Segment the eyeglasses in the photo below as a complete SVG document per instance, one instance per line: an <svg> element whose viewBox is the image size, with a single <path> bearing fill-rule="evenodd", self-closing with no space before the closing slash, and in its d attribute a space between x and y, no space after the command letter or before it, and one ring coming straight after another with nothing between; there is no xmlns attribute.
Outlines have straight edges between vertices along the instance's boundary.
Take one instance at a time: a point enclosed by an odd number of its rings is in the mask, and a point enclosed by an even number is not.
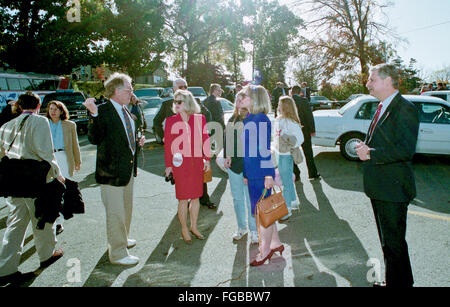
<svg viewBox="0 0 450 307"><path fill-rule="evenodd" d="M187 88L187 86L186 85L182 85L177 87L180 89L186 90Z"/></svg>
<svg viewBox="0 0 450 307"><path fill-rule="evenodd" d="M174 100L174 103L179 105L185 102L182 100Z"/></svg>

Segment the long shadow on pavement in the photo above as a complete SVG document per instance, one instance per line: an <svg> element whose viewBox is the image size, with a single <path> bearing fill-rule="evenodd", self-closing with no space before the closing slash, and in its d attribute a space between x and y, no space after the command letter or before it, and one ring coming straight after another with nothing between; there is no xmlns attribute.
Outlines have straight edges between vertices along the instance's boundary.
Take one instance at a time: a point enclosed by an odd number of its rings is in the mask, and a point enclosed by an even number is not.
<svg viewBox="0 0 450 307"><path fill-rule="evenodd" d="M121 273L130 267L110 264L107 250L100 259L88 278L82 287L110 287Z"/></svg>
<svg viewBox="0 0 450 307"><path fill-rule="evenodd" d="M302 183L297 183L296 188L300 203L300 209L289 220L286 227L280 231L281 242L287 243L291 248L292 267L294 274L294 285L298 287L332 287L337 285L337 278L343 278L350 282L351 286L369 286L366 276L369 269L366 265L368 260L368 255L358 238L346 221L342 220L337 216L324 192L320 181L314 181L312 185L317 198L318 209L306 198Z"/></svg>
<svg viewBox="0 0 450 307"><path fill-rule="evenodd" d="M188 245L182 240L180 230L180 224L177 215L175 215L161 240L150 256L141 270L133 275L130 275L124 284L124 287L136 287L159 286L172 287L176 286L181 287L190 287L193 279L200 266L200 257L210 234L218 223L223 214L221 211L218 215L215 211L201 208L198 221L198 229L204 236L206 240L198 240L192 235L193 245Z"/></svg>
<svg viewBox="0 0 450 307"><path fill-rule="evenodd" d="M450 214L450 209L449 203L450 197L450 167L450 157L446 156L418 155L414 155L413 164L413 168L416 181L417 195L412 204L432 211ZM315 156L315 161L324 181L330 186L336 189L363 192L362 162L348 161L343 158L339 152L322 152Z"/></svg>

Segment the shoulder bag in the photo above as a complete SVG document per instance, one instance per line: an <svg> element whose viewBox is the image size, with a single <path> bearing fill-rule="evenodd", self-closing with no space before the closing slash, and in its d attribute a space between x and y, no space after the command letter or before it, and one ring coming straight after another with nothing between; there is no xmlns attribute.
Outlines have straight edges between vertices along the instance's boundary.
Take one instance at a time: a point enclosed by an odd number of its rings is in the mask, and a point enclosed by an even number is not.
<svg viewBox="0 0 450 307"><path fill-rule="evenodd" d="M42 191L43 187L46 183L46 178L50 168L50 164L46 161L40 161L32 159L11 159L5 155L0 162L0 197L6 197L10 196L14 197L35 198ZM26 120L31 116L29 115L23 119L15 136L6 153L7 154L10 150L17 136L23 127Z"/></svg>

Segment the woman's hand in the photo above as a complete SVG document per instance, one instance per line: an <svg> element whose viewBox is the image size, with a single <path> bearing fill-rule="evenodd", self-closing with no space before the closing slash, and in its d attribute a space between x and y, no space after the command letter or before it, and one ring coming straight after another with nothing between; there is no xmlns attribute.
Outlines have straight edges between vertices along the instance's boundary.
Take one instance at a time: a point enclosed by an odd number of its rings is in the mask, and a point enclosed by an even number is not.
<svg viewBox="0 0 450 307"><path fill-rule="evenodd" d="M172 172L172 167L167 167L165 170L165 176L168 177Z"/></svg>
<svg viewBox="0 0 450 307"><path fill-rule="evenodd" d="M74 169L75 171L79 171L81 167L81 164L76 164L78 165L75 165Z"/></svg>
<svg viewBox="0 0 450 307"><path fill-rule="evenodd" d="M243 180L244 185L248 185L248 180L249 179L245 178Z"/></svg>
<svg viewBox="0 0 450 307"><path fill-rule="evenodd" d="M65 184L65 177L61 176L58 176L57 179L59 181L63 184Z"/></svg>
<svg viewBox="0 0 450 307"><path fill-rule="evenodd" d="M272 189L274 185L274 181L272 176L266 176L265 179L264 184L266 189L268 190Z"/></svg>
<svg viewBox="0 0 450 307"><path fill-rule="evenodd" d="M226 158L224 161L224 167L226 168L230 168L231 166L231 158Z"/></svg>
<svg viewBox="0 0 450 307"><path fill-rule="evenodd" d="M207 172L211 169L210 162L211 161L205 161L204 165L204 169L202 169L206 172Z"/></svg>

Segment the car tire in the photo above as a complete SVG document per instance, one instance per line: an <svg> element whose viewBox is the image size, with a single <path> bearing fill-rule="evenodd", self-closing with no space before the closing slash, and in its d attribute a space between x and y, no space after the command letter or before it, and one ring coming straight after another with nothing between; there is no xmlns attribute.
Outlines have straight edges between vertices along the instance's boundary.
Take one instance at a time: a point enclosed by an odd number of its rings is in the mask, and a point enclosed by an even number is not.
<svg viewBox="0 0 450 307"><path fill-rule="evenodd" d="M359 133L350 133L343 136L342 137L340 143L340 151L343 156L348 160L353 161L360 161L355 149L356 144L364 141L365 137L363 134Z"/></svg>

